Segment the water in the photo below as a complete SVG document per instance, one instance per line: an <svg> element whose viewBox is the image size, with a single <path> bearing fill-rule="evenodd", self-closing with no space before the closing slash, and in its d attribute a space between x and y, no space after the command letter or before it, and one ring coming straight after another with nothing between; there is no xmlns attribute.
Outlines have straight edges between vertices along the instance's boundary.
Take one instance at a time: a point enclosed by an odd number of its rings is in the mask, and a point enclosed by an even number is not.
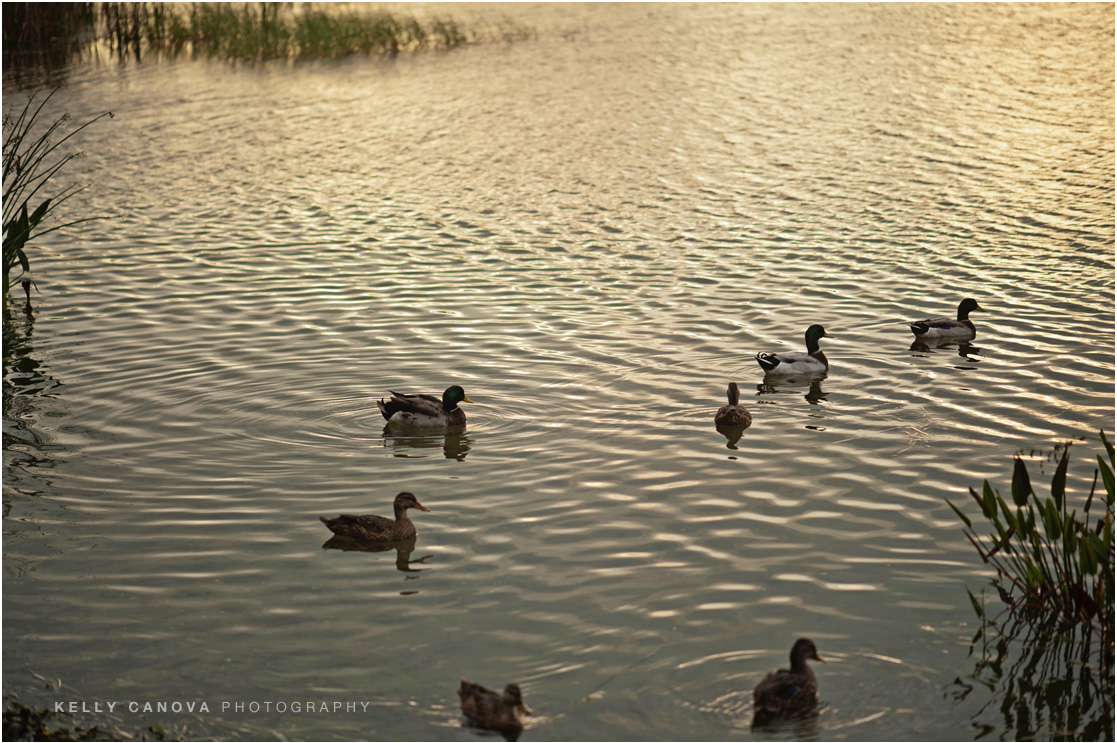
<svg viewBox="0 0 1117 743"><path fill-rule="evenodd" d="M187 738L477 739L461 722L454 690L461 675L494 687L517 680L535 713L522 739L965 739L1016 735L985 688L958 702L950 684L976 672L968 643L977 627L964 587L978 592L989 578L944 499L963 504L985 477L1007 487L1013 454L1083 437L1070 472L1076 498L1085 498L1098 429L1113 430L1113 6L1105 5L770 6L745 5L434 6L407 9L468 19L504 13L539 30L536 40L382 59L236 65L213 61L75 64L49 110L83 121L107 109L116 116L85 131L69 175L91 186L69 204L74 214L111 216L68 234L55 233L33 253L36 314L5 341L4 689L28 704L117 702L115 710L78 719L185 728ZM770 731L751 731L751 689L801 635L819 644L820 714ZM427 507L412 554L330 550L319 515L382 513L399 490L412 490ZM373 401L390 390L438 392L455 382L475 401L462 436L389 436ZM801 348L807 325L824 323L830 374L809 384L766 384L752 355ZM964 295L979 299L978 338L967 347L913 348L906 321L951 313ZM755 421L734 444L712 425L733 379ZM143 711L158 702L207 703L208 711ZM27 94L6 84L6 109Z"/></svg>

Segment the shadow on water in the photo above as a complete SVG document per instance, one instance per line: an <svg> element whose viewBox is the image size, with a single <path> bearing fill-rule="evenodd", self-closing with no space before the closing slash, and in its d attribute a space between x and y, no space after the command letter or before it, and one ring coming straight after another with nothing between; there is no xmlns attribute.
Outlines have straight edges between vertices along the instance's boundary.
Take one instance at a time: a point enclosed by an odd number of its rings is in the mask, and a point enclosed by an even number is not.
<svg viewBox="0 0 1117 743"><path fill-rule="evenodd" d="M1114 676L1112 646L1100 651L1080 627L1068 631L1010 615L998 623L985 625L975 637L971 649L971 657L977 656L975 666L968 675L956 678L947 688L944 697L959 704L978 694L989 694L989 699L970 717L975 739L996 738L1007 729L1017 739L1033 739L1048 731L1059 731L1058 740L1114 740Z"/></svg>
<svg viewBox="0 0 1117 743"><path fill-rule="evenodd" d="M396 551L396 569L402 572L414 573L422 572L422 569L412 567L412 565L427 564L426 561L433 555L428 555L412 560L411 556L416 546L416 537L394 542L375 543L358 540L349 537L334 535L322 545L322 549L327 550L353 551L373 553Z"/></svg>

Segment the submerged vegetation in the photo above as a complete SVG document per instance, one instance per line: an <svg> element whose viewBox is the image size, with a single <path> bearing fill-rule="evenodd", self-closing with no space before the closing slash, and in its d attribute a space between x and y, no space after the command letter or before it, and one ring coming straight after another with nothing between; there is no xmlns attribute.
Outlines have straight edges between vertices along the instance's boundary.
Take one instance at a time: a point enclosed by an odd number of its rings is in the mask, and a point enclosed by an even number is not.
<svg viewBox="0 0 1117 743"><path fill-rule="evenodd" d="M1036 493L1023 458L1015 457L1010 503L985 480L982 491L969 490L991 530L985 537L975 531L973 521L951 502L947 502L965 524L965 532L984 562L996 570L993 586L1006 608L990 618L983 598L969 594L981 625L972 643L975 649L980 641L983 654L970 681L957 681L959 699L969 695L974 683L995 689L1003 685L994 698L999 699L1007 728L1027 738L1042 727L1063 731L1073 739L1112 739L1114 731L1114 446L1102 431L1101 438L1107 457L1099 455L1091 486L1080 510L1069 502L1067 482L1071 445L1056 448L1057 464L1050 483L1050 496ZM1099 474L1106 496L1096 499Z"/></svg>
<svg viewBox="0 0 1117 743"><path fill-rule="evenodd" d="M53 10L40 3L9 3L4 5L5 68L9 52L25 52L59 46L71 50L84 44L105 44L117 57L142 59L154 56L202 56L234 61L334 58L358 53L392 55L407 51L451 49L470 44L516 41L534 37L534 30L508 20L465 27L453 19L437 18L421 21L415 16L378 9L344 9L326 4L262 3L61 3Z"/></svg>
<svg viewBox="0 0 1117 743"><path fill-rule="evenodd" d="M53 91L36 104L35 95L29 99L20 113L5 112L3 119L3 292L5 308L9 288L31 268L26 252L29 242L47 233L98 218L89 217L47 226L48 219L60 205L85 188L71 185L51 194L51 181L69 161L84 154L79 152L59 153L58 148L86 127L111 113L102 114L61 136L63 125L70 119L68 114L61 116L43 130L38 121L44 107L52 96Z"/></svg>
<svg viewBox="0 0 1117 743"><path fill-rule="evenodd" d="M122 727L109 724L87 726L75 720L67 712L57 712L49 708L42 709L29 707L12 698L7 698L3 717L3 741L106 741L137 740L151 741L182 740L181 735L169 739L165 730L158 724L152 725L140 731L126 730Z"/></svg>

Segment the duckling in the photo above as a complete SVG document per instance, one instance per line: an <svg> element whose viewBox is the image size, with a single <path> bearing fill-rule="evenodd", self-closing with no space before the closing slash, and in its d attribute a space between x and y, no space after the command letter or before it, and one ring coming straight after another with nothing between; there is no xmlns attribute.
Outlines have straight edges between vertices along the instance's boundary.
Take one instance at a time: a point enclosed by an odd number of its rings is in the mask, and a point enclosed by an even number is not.
<svg viewBox="0 0 1117 743"><path fill-rule="evenodd" d="M727 390L728 404L717 411L715 417L715 425L721 427L748 427L752 421L751 414L743 407L739 405L740 393L736 382L730 382Z"/></svg>
<svg viewBox="0 0 1117 743"><path fill-rule="evenodd" d="M519 686L514 683L508 684L500 694L481 685L462 678L457 692L461 700L462 713L475 725L497 729L522 728L521 713L529 716L532 712L523 701Z"/></svg>
<svg viewBox="0 0 1117 743"><path fill-rule="evenodd" d="M465 394L461 386L455 385L446 389L441 400L432 395L422 394L401 394L390 391L391 398L386 402L382 399L377 401L377 405L385 419L391 424L413 427L434 428L465 427L466 419L465 412L458 407L459 402L473 402Z"/></svg>
<svg viewBox="0 0 1117 743"><path fill-rule="evenodd" d="M416 536L416 527L407 515L407 509L414 508L427 513L431 510L421 505L412 493L400 492L394 500L395 520L375 515L341 515L335 518L320 517L321 521L336 535L369 542L385 542L405 540Z"/></svg>
<svg viewBox="0 0 1117 743"><path fill-rule="evenodd" d="M815 324L806 329L805 336L807 353L800 353L796 352L776 354L768 353L757 353L756 360L766 373L779 374L808 374L826 372L829 367L828 361L819 347L819 339L823 337L830 337L821 325Z"/></svg>
<svg viewBox="0 0 1117 743"><path fill-rule="evenodd" d="M818 684L814 671L806 664L807 658L826 663L819 655L813 641L801 637L795 643L790 652L791 669L780 669L771 672L755 686L753 693L756 715L770 715L802 709L814 705L817 701Z"/></svg>
<svg viewBox="0 0 1117 743"><path fill-rule="evenodd" d="M959 340L972 340L976 335L976 329L973 322L969 320L969 313L975 311L985 311L973 298L965 298L958 306L956 321L946 317L932 318L909 323L913 334L921 339L947 338Z"/></svg>

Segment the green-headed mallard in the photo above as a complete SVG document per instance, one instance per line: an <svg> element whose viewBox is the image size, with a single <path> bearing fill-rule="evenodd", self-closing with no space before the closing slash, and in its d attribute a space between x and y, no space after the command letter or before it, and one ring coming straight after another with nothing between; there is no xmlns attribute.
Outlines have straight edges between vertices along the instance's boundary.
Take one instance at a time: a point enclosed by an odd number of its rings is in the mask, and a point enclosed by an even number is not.
<svg viewBox="0 0 1117 743"><path fill-rule="evenodd" d="M394 500L395 520L375 515L341 515L335 518L320 517L321 521L336 535L369 542L388 542L408 539L416 536L416 527L407 515L407 509L414 508L427 513L431 510L422 506L414 495L408 492L400 492Z"/></svg>
<svg viewBox="0 0 1117 743"><path fill-rule="evenodd" d="M461 708L464 715L475 725L497 729L513 729L522 727L521 714L531 714L531 711L523 701L519 686L513 683L508 684L500 694L481 685L462 678L457 692L461 700Z"/></svg>
<svg viewBox="0 0 1117 743"><path fill-rule="evenodd" d="M776 354L768 353L757 353L756 360L766 373L779 374L809 374L825 372L829 367L828 361L819 347L819 339L823 337L830 337L821 325L815 324L809 327L805 333L807 352L802 354L797 352Z"/></svg>
<svg viewBox="0 0 1117 743"><path fill-rule="evenodd" d="M436 428L461 427L466 424L465 412L457 406L462 402L472 402L465 394L461 386L455 385L446 389L441 400L432 395L422 394L402 394L389 391L392 397L386 402L382 399L377 401L378 408L389 423L407 427Z"/></svg>
<svg viewBox="0 0 1117 743"><path fill-rule="evenodd" d="M790 653L791 669L780 669L771 672L756 685L753 694L755 710L757 715L770 715L802 709L814 705L817 701L818 684L815 674L805 661L809 659L825 662L819 655L813 641L801 637L794 644Z"/></svg>
<svg viewBox="0 0 1117 743"><path fill-rule="evenodd" d="M910 326L914 335L922 339L947 338L962 340L970 340L976 336L976 329L973 322L969 320L969 313L975 311L985 311L974 298L966 298L959 304L957 312L957 319L952 319L945 317L933 318L911 322Z"/></svg>
<svg viewBox="0 0 1117 743"><path fill-rule="evenodd" d="M751 414L743 407L739 405L740 393L736 382L730 382L727 390L728 404L717 411L715 417L715 424L720 427L746 427L751 425L752 419Z"/></svg>

